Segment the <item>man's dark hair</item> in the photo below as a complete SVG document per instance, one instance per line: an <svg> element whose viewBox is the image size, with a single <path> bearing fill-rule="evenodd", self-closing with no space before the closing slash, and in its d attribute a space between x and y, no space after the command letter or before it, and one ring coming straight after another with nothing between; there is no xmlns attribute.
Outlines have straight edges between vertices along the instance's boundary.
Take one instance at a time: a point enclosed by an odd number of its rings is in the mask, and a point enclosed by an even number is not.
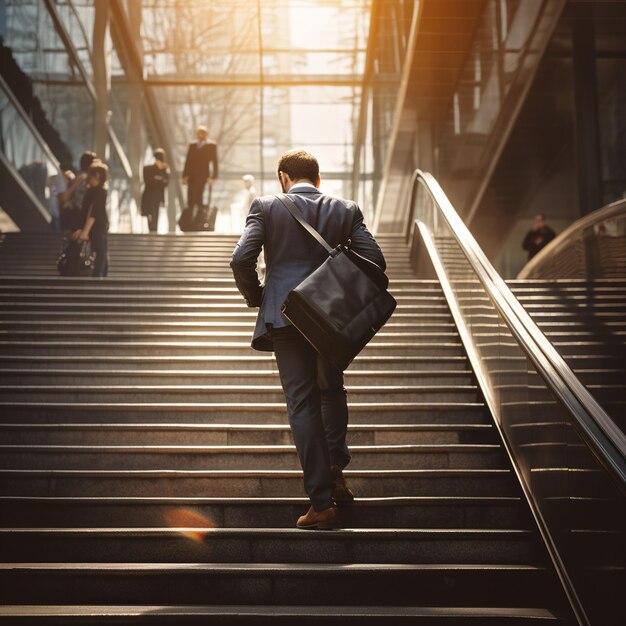
<svg viewBox="0 0 626 626"><path fill-rule="evenodd" d="M109 173L108 166L96 158L89 167L88 172L88 176L97 175L99 178L99 187L105 187L106 189Z"/></svg>
<svg viewBox="0 0 626 626"><path fill-rule="evenodd" d="M306 179L315 184L319 176L319 165L317 159L312 155L302 150L294 150L284 153L281 157L278 164L278 171L287 174L293 180Z"/></svg>
<svg viewBox="0 0 626 626"><path fill-rule="evenodd" d="M87 172L93 162L97 157L96 153L92 151L85 151L80 158L79 165L81 172Z"/></svg>

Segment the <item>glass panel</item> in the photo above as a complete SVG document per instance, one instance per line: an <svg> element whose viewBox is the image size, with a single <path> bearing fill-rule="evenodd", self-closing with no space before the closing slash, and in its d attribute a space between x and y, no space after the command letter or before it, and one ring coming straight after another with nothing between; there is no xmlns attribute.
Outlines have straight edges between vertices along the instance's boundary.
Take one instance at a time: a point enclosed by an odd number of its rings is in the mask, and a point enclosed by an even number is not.
<svg viewBox="0 0 626 626"><path fill-rule="evenodd" d="M456 206L463 207L473 200L471 196L485 173L492 158L491 149L506 132L507 126L524 92L523 85L529 84L535 68L540 59L540 51L551 31L550 26L561 7L559 2L536 0L515 1L505 0L487 0L467 60L462 70L450 109L440 130L438 170L443 174L441 182Z"/></svg>
<svg viewBox="0 0 626 626"><path fill-rule="evenodd" d="M55 160L50 157L48 152L21 116L2 86L0 84L0 149L44 208L47 209L50 195L49 178L60 173Z"/></svg>
<svg viewBox="0 0 626 626"><path fill-rule="evenodd" d="M91 53L93 28L95 13L94 4L93 0L55 0L56 10L69 36L81 62L89 77L93 77L93 73Z"/></svg>

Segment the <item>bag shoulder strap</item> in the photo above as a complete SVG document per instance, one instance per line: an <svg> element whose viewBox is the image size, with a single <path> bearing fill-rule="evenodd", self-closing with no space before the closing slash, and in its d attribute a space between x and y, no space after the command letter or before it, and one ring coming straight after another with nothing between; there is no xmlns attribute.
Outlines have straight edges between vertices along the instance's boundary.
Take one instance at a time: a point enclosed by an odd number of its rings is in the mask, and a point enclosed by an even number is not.
<svg viewBox="0 0 626 626"><path fill-rule="evenodd" d="M331 254L335 251L316 230L308 223L304 219L301 212L288 195L284 194L277 194L275 197L283 204L298 223L330 254Z"/></svg>

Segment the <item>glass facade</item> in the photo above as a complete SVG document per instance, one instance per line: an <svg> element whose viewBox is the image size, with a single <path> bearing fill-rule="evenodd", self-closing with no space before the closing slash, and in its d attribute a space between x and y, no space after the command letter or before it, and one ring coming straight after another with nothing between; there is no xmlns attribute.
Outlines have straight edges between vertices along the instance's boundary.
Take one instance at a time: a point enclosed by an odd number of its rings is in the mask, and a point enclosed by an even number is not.
<svg viewBox="0 0 626 626"><path fill-rule="evenodd" d="M356 136L362 97L372 0L238 0L212 4L201 0L116 0L98 5L91 0L0 0L1 36L30 80L47 116L71 152L74 164L85 149L95 149L111 168L110 212L113 231L140 232L147 229L137 210L141 194L141 168L152 161L152 149L165 147L172 172L167 220L162 220L160 231L174 230L176 217L186 198L180 179L186 151L198 125L207 125L210 137L218 144L219 177L212 189L211 202L218 207L217 231L239 231L245 217L243 175L254 175L256 194L277 192L276 165L280 153L301 146L319 157L324 191L346 197L358 193L366 211L372 212L371 132L362 139L360 178L364 183L354 189L353 177ZM106 142L96 140L103 123L106 127ZM106 23L104 39L98 37L103 19Z"/></svg>
<svg viewBox="0 0 626 626"><path fill-rule="evenodd" d="M144 2L142 7L141 34L146 82L166 111L174 132L172 162L181 170L188 143L194 140L197 125L207 125L210 138L217 142L220 176L212 191L212 202L219 207L217 230L240 230L247 207L239 206L243 193L242 177L247 174L254 176L256 193L262 194L277 191L276 164L281 153L295 147L302 147L319 157L324 191L345 196L352 195L351 180L355 124L361 97L369 19L370 1L264 1L237 0L228 3L212 4L201 2Z"/></svg>

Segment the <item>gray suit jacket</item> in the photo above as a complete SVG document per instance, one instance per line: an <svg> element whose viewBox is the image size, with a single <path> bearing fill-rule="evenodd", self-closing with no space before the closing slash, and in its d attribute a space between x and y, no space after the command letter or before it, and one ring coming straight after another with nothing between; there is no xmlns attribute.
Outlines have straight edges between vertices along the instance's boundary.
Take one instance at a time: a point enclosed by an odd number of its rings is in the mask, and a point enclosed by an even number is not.
<svg viewBox="0 0 626 626"><path fill-rule="evenodd" d="M255 198L250 207L244 231L232 255L231 265L237 286L249 307L260 307L251 347L263 351L273 351L272 341L267 332L269 324L275 328L289 326L289 322L281 313L280 308L290 291L301 282L325 260L327 253L296 221L281 202L274 196ZM301 188L290 195L308 223L312 225L332 247L350 242L350 247L385 270L386 264L379 246L364 224L362 212L356 203L328 196L310 188ZM261 285L256 269L257 259L264 246L266 267L265 286Z"/></svg>

